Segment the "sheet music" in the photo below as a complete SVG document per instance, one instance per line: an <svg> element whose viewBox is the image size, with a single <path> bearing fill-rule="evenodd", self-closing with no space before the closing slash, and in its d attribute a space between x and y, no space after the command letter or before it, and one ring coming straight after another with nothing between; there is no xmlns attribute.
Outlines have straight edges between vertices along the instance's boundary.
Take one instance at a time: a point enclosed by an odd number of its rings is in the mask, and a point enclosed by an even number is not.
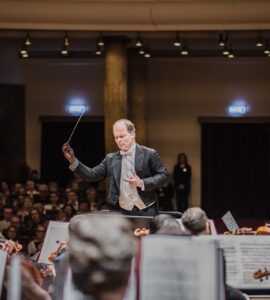
<svg viewBox="0 0 270 300"><path fill-rule="evenodd" d="M239 227L236 222L230 211L229 211L220 219L222 219L228 230L232 232L240 230L239 229Z"/></svg>
<svg viewBox="0 0 270 300"><path fill-rule="evenodd" d="M220 247L224 249L224 253L226 262L226 283L240 289L270 289L269 279L261 281L254 278L254 273L259 270L264 271L266 267L270 272L270 239L266 236L241 236L219 235L215 237L207 236L209 237L200 237L200 239L216 239L219 243Z"/></svg>
<svg viewBox="0 0 270 300"><path fill-rule="evenodd" d="M68 222L62 222L50 221L48 227L43 244L39 258L38 262L41 263L47 264L51 264L51 263L48 259L48 258L52 252L56 251L59 246L58 242L56 241L62 242L67 241L68 233Z"/></svg>
<svg viewBox="0 0 270 300"><path fill-rule="evenodd" d="M216 300L220 299L218 281L222 282L219 277L220 273L217 267L218 261L218 253L215 243L203 242L198 243L188 238L171 236L153 235L142 239L142 250L140 280L141 289L140 292L140 300L165 300Z"/></svg>
<svg viewBox="0 0 270 300"><path fill-rule="evenodd" d="M0 250L0 298L1 296L2 288L3 284L3 280L6 266L7 256L8 255L7 251Z"/></svg>

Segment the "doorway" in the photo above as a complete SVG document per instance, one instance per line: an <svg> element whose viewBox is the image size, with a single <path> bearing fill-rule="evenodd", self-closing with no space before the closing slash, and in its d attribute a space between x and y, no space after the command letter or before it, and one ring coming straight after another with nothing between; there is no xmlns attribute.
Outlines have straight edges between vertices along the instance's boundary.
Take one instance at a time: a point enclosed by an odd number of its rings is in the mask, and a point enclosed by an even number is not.
<svg viewBox="0 0 270 300"><path fill-rule="evenodd" d="M229 209L236 218L269 218L270 208L270 119L260 118L234 119L228 118L200 118L202 135L201 154L202 170L201 175L202 197L202 207L211 218L221 218Z"/></svg>

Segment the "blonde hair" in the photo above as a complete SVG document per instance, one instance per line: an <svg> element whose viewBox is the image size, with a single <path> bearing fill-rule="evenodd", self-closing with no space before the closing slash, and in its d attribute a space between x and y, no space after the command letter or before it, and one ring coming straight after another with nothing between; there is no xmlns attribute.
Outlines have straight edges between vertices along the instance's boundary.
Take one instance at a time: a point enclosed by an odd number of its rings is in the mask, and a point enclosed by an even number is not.
<svg viewBox="0 0 270 300"><path fill-rule="evenodd" d="M123 123L126 127L128 132L131 133L135 133L136 131L134 124L129 120L127 119L121 119L117 120L113 125L113 128L120 123Z"/></svg>

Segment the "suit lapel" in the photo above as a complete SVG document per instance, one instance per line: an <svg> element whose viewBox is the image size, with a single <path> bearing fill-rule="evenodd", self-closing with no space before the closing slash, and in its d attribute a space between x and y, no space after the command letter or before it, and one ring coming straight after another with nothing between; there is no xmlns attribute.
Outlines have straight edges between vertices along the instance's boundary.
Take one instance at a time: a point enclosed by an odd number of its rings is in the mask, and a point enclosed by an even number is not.
<svg viewBox="0 0 270 300"><path fill-rule="evenodd" d="M144 153L141 146L138 144L136 144L135 157L135 170L138 175L141 172L143 167Z"/></svg>
<svg viewBox="0 0 270 300"><path fill-rule="evenodd" d="M112 160L113 167L112 165L116 184L117 184L118 189L120 189L121 169L121 164L122 158L119 151L113 156L113 162Z"/></svg>

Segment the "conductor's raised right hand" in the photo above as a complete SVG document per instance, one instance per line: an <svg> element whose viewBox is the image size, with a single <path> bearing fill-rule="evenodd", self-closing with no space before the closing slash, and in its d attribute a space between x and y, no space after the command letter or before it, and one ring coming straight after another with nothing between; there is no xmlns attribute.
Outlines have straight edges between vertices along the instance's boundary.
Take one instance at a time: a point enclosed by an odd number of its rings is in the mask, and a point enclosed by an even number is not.
<svg viewBox="0 0 270 300"><path fill-rule="evenodd" d="M73 150L68 143L64 143L62 147L62 151L63 151L65 157L70 163L71 165L75 160L76 158Z"/></svg>

